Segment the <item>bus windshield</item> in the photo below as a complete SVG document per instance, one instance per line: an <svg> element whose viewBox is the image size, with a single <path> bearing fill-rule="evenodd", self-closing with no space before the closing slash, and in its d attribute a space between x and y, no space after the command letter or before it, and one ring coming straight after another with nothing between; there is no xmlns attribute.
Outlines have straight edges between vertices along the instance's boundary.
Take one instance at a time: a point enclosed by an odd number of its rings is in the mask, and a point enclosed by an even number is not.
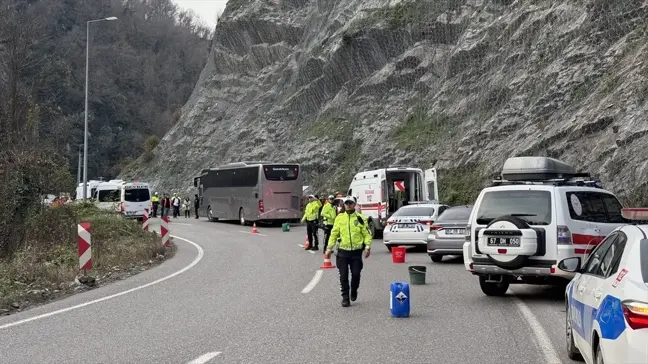
<svg viewBox="0 0 648 364"><path fill-rule="evenodd" d="M264 165L263 167L266 180L271 181L287 181L294 180L298 179L299 169L297 165Z"/></svg>

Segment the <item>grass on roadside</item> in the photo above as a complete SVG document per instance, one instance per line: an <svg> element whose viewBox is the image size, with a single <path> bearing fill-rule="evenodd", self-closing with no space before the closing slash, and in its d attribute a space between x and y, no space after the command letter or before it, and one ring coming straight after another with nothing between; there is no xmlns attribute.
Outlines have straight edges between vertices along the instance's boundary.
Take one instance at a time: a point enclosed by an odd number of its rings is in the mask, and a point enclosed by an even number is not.
<svg viewBox="0 0 648 364"><path fill-rule="evenodd" d="M163 248L159 237L154 233L144 231L136 221L125 219L119 215L102 212L92 205L82 204L81 205L46 208L29 221L30 227L26 242L9 257L0 258L0 310L5 311L48 300L55 296L72 292L75 288L75 278L80 274L77 248L77 223L84 221L91 222L92 251L93 269L87 273L95 278L104 277L118 271L126 271L152 264L173 253L172 248Z"/></svg>

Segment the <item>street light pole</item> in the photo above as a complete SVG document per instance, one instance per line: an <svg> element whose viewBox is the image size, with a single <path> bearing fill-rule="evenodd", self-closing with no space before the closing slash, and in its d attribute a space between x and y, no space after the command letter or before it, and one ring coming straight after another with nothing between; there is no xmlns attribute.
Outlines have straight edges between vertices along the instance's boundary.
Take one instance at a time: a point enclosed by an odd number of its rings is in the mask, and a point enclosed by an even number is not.
<svg viewBox="0 0 648 364"><path fill-rule="evenodd" d="M78 187L81 181L81 172L82 160L81 149L82 145L78 145L78 161L77 180L77 187Z"/></svg>
<svg viewBox="0 0 648 364"><path fill-rule="evenodd" d="M83 200L87 200L87 173L88 169L87 167L88 145L88 100L89 56L90 28L90 23L98 22L103 21L108 21L117 20L117 17L109 17L107 18L87 21L86 51L85 90L85 100L84 133L84 137L83 168Z"/></svg>

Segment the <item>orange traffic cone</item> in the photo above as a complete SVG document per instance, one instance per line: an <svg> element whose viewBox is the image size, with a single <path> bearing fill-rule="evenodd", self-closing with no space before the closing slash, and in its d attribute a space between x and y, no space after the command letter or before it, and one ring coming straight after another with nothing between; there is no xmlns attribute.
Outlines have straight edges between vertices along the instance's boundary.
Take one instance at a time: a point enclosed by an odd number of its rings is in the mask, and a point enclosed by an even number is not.
<svg viewBox="0 0 648 364"><path fill-rule="evenodd" d="M322 265L321 264L320 269L327 269L334 268L336 267L332 265L330 258L325 255L324 257L324 261Z"/></svg>
<svg viewBox="0 0 648 364"><path fill-rule="evenodd" d="M310 246L308 236L306 236L305 244L304 245L304 249L308 249Z"/></svg>
<svg viewBox="0 0 648 364"><path fill-rule="evenodd" d="M258 233L257 226L256 228L256 223L253 223L252 232L253 233L255 234Z"/></svg>

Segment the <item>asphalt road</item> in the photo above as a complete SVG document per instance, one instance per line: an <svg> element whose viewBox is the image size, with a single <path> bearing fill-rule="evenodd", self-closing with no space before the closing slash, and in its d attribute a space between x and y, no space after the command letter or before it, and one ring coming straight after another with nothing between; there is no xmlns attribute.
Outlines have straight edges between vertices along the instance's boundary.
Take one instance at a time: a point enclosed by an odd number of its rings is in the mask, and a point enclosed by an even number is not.
<svg viewBox="0 0 648 364"><path fill-rule="evenodd" d="M371 257L366 260L358 300L348 308L341 308L337 268L318 272L322 259L321 252L314 254L297 247L305 241L305 229L299 227L284 233L279 228L259 227L259 234L250 234L250 227L180 218L171 223L171 232L179 249L175 257L160 266L122 281L18 314L0 318L0 363L152 363L426 363L494 363L571 363L564 353L564 304L562 294L542 287L514 286L507 297L494 298L483 295L475 277L466 272L460 259L447 259L441 263L432 263L425 253L407 253L407 264L393 264L389 253L380 240L375 240ZM423 286L411 286L411 318L391 318L389 311L389 284L397 280L408 280L407 265L423 264L428 267L428 283Z"/></svg>

